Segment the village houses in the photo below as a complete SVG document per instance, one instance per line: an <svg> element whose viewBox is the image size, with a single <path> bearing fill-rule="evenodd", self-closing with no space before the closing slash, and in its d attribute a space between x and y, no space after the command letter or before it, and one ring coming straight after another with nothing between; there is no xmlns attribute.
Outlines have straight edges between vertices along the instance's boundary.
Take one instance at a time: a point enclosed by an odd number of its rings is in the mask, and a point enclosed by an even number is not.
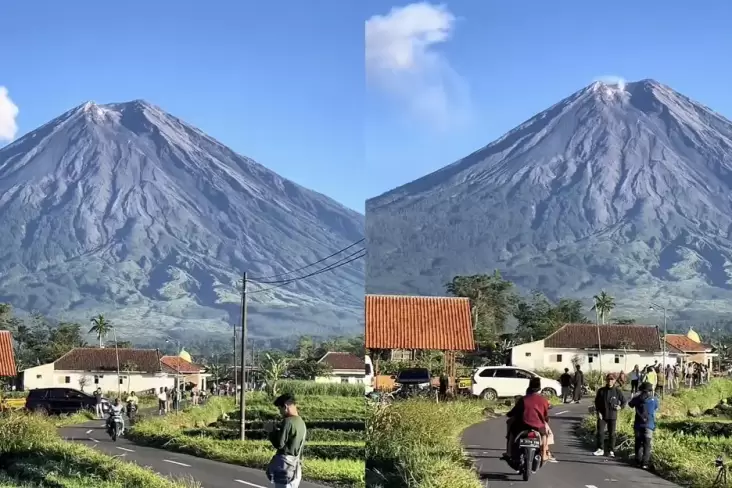
<svg viewBox="0 0 732 488"><path fill-rule="evenodd" d="M607 372L629 371L636 365L641 367L663 362L663 337L657 326L608 324L598 326L594 324L565 324L552 334L543 339L515 346L511 349L510 360L511 365L531 370L547 369L562 370L566 368L573 369L575 364L579 364L585 371L600 370ZM705 345L693 330L687 335L668 334L666 340L666 364L696 362L711 365L714 357L711 346Z"/></svg>
<svg viewBox="0 0 732 488"><path fill-rule="evenodd" d="M315 378L315 382L340 383L363 384L366 373L365 363L364 359L350 353L344 352L327 352L318 362L328 366L331 370L329 374L325 376L320 376Z"/></svg>

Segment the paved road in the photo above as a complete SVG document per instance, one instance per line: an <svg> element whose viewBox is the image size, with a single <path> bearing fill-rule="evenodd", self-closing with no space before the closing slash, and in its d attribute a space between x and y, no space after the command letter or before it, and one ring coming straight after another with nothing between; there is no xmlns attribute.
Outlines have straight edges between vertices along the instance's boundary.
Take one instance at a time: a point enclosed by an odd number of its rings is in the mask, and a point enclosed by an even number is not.
<svg viewBox="0 0 732 488"><path fill-rule="evenodd" d="M503 488L511 486L530 488L634 488L642 487L663 488L680 488L679 486L646 471L631 466L619 460L593 456L591 452L580 439L575 436L574 431L578 423L586 414L590 400L585 400L582 404L560 405L551 409L552 427L555 434L555 443L551 450L557 459L556 463L548 463L542 468L527 482L523 482L520 476L514 473L500 457L505 450L505 418L486 421L468 428L463 435L463 442L468 453L473 457L482 479L489 488Z"/></svg>
<svg viewBox="0 0 732 488"><path fill-rule="evenodd" d="M105 431L104 421L96 420L80 425L60 429L61 435L67 440L79 442L109 454L149 468L165 476L176 478L188 477L197 480L205 488L229 488L237 486L255 488L269 488L273 486L262 471L219 462L184 454L175 453L160 449L140 446L122 437L114 443ZM300 485L303 488L327 488L323 485L303 481Z"/></svg>

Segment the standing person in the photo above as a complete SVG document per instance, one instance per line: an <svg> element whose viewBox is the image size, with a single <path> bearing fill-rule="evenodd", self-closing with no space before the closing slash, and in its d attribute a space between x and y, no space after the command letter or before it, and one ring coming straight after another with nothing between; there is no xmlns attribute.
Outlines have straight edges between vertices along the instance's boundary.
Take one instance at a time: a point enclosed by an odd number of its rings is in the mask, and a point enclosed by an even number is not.
<svg viewBox="0 0 732 488"><path fill-rule="evenodd" d="M658 382L658 376L653 367L648 367L646 373L644 382L649 382L652 386L652 390L655 394L656 387Z"/></svg>
<svg viewBox="0 0 732 488"><path fill-rule="evenodd" d="M98 389L94 392L95 404L95 412L98 419L104 419L103 405L102 400L103 396L101 388L96 388Z"/></svg>
<svg viewBox="0 0 732 488"><path fill-rule="evenodd" d="M631 386L631 395L635 394L638 390L640 375L639 366L635 365L633 369L629 374Z"/></svg>
<svg viewBox="0 0 732 488"><path fill-rule="evenodd" d="M675 388L675 378L674 369L669 365L667 365L665 375L666 373L666 387L668 391L673 391Z"/></svg>
<svg viewBox="0 0 732 488"><path fill-rule="evenodd" d="M594 404L597 416L597 434L596 441L597 449L594 453L595 456L606 455L604 456L614 457L614 453L616 434L617 412L626 405L626 401L622 392L616 385L614 375L608 374L606 377L606 384L597 391ZM605 431L607 427L608 436L607 443L605 443Z"/></svg>
<svg viewBox="0 0 732 488"><path fill-rule="evenodd" d="M652 385L649 383L643 383L640 394L631 400L628 405L635 409L634 429L635 435L635 462L644 469L648 469L652 450L652 445L653 433L655 429L655 416L659 406L658 398L652 394Z"/></svg>
<svg viewBox="0 0 732 488"><path fill-rule="evenodd" d="M562 403L569 403L570 395L570 387L572 383L572 376L569 372L569 368L565 368L564 373L560 377L561 393Z"/></svg>
<svg viewBox="0 0 732 488"><path fill-rule="evenodd" d="M573 389L574 387L573 396L573 400L575 404L579 404L582 397L582 388L584 385L584 377L583 373L579 364L575 365L575 372L573 380Z"/></svg>
<svg viewBox="0 0 732 488"><path fill-rule="evenodd" d="M162 386L159 390L158 398L159 404L158 402L159 408L159 415L163 416L166 412L167 400L167 395L163 387Z"/></svg>
<svg viewBox="0 0 732 488"><path fill-rule="evenodd" d="M171 391L168 387L164 387L165 399L165 406L166 412L170 412L171 410L171 402L172 398L171 397Z"/></svg>
<svg viewBox="0 0 732 488"><path fill-rule="evenodd" d="M622 370L621 370L618 376L617 381L617 385L621 390L624 388L627 381L627 377L624 371Z"/></svg>
<svg viewBox="0 0 732 488"><path fill-rule="evenodd" d="M302 478L301 457L307 431L306 425L298 413L298 409L294 397L288 393L280 396L275 400L274 404L279 410L284 420L276 428L270 423L265 424L265 430L269 432L269 439L276 451L267 468L267 475L270 481L274 483L275 488L298 488Z"/></svg>

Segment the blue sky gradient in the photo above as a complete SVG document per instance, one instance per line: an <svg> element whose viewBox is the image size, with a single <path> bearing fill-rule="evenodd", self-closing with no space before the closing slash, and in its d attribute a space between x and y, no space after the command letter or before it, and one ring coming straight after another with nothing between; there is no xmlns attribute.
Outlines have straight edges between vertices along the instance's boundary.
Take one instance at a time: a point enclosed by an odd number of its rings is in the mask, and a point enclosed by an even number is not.
<svg viewBox="0 0 732 488"><path fill-rule="evenodd" d="M119 4L81 0L73 2L5 2L0 45L13 46L4 51L0 81L19 108L19 136L88 99L101 103L145 99L195 125L227 145L300 184L326 194L361 212L365 200L434 171L493 141L511 128L603 75L617 75L631 81L652 77L732 118L729 54L732 50L728 21L732 16L732 3L716 0L690 4L681 0L640 2L521 1L507 2L463 0L443 4L456 17L446 41L433 45L432 57L453 88L440 118L415 113L402 98L366 80L364 27L367 20L409 2L332 0L249 2L229 0L212 3L132 0ZM403 83L401 97L426 93L435 79L426 76L419 91Z"/></svg>
<svg viewBox="0 0 732 488"><path fill-rule="evenodd" d="M366 164L370 172L383 177L369 186L370 197L404 184L453 162L486 145L527 119L603 75L616 75L631 81L653 78L710 107L728 118L732 118L732 95L729 89L732 65L727 61L732 51L732 34L728 28L732 15L732 2L713 0L691 4L680 0L639 2L635 1L594 2L566 0L560 2L522 1L505 2L464 0L445 3L456 19L450 39L434 47L464 81L469 91L470 121L446 128L434 127L407 114L381 91L369 87L365 104ZM381 13L387 13L392 3L380 3Z"/></svg>
<svg viewBox="0 0 732 488"><path fill-rule="evenodd" d="M103 103L145 99L196 126L227 145L297 183L326 194L354 209L363 210L363 194L350 188L366 178L363 147L364 79L364 20L368 14L354 3L335 0L291 1L223 1L208 3L176 0L109 2L82 0L71 2L6 2L1 13L0 45L6 46L0 71L0 86L5 86L18 108L19 136L87 100Z"/></svg>

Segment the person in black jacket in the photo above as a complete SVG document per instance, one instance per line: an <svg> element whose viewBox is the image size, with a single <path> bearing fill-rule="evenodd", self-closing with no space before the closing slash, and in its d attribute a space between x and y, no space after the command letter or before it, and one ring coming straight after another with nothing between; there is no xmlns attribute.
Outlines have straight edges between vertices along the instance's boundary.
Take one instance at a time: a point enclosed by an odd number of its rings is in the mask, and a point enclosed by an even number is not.
<svg viewBox="0 0 732 488"><path fill-rule="evenodd" d="M560 377L561 393L562 403L569 403L570 392L572 381L572 376L569 372L569 368L565 368L564 373Z"/></svg>
<svg viewBox="0 0 732 488"><path fill-rule="evenodd" d="M606 384L597 391L594 404L597 417L597 449L594 453L595 457L603 455L607 456L614 457L615 440L616 434L617 412L626 405L626 400L622 392L615 384L615 376L609 373L606 377ZM605 433L606 427L608 435L607 446L605 443Z"/></svg>
<svg viewBox="0 0 732 488"><path fill-rule="evenodd" d="M573 389L574 387L573 395L573 399L574 403L579 404L582 397L582 388L584 385L584 377L583 373L579 364L577 363L575 373L573 379Z"/></svg>

